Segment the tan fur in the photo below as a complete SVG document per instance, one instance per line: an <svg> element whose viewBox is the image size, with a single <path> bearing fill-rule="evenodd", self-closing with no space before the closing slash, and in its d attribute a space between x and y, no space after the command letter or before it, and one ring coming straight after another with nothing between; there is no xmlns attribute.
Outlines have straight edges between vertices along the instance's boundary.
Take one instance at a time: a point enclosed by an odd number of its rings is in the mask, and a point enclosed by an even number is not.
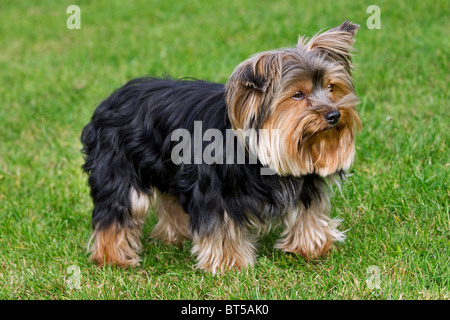
<svg viewBox="0 0 450 320"><path fill-rule="evenodd" d="M149 207L149 200L147 196L139 193L134 189L130 189L131 216L131 222L129 226L121 226L116 222L106 229L101 229L97 228L92 235L89 243L94 242L92 246L88 250L92 253L90 259L100 266L107 265L115 265L120 267L135 266L139 264L139 253L142 247L140 239L142 227Z"/></svg>
<svg viewBox="0 0 450 320"><path fill-rule="evenodd" d="M256 259L254 243L256 239L243 227L238 225L225 213L223 222L217 225L215 230L205 237L201 237L195 232L192 237L193 241L192 254L197 257L197 268L208 271L214 274L230 269L239 270L253 265Z"/></svg>
<svg viewBox="0 0 450 320"><path fill-rule="evenodd" d="M190 237L189 224L190 219L181 206L179 202L175 197L165 194L158 194L157 198L155 211L158 218L157 224L154 228L150 236L152 238L158 239L167 244L175 244L180 245L182 241Z"/></svg>
<svg viewBox="0 0 450 320"><path fill-rule="evenodd" d="M341 111L341 119L339 125L334 128L327 129L323 116L326 111L305 111L299 114L297 105L291 101L286 101L283 106L279 106L274 112L272 116L264 125L266 133L261 135L257 147L258 157L261 162L269 166L279 174L284 175L292 174L298 176L313 173L325 177L339 170L348 170L353 162L354 154L354 141L355 129L360 126L359 117L353 109L342 107L337 109Z"/></svg>
<svg viewBox="0 0 450 320"><path fill-rule="evenodd" d="M299 254L307 260L324 256L328 253L334 241L343 241L346 235L336 229L341 221L336 219L332 219L328 216L329 208L329 203L327 199L320 202L316 201L312 203L310 208L306 209L303 205L301 205L289 212L284 221L286 227L282 235L282 239L277 242L276 247L277 248L287 252L291 252Z"/></svg>
<svg viewBox="0 0 450 320"><path fill-rule="evenodd" d="M95 230L91 238L95 242L90 249L91 254L90 259L95 262L98 266L111 265L115 265L119 267L135 266L138 265L140 260L138 254L141 249L141 244L139 239L140 235L140 230L136 229L124 228L119 228L116 222L108 228L100 230Z"/></svg>
<svg viewBox="0 0 450 320"><path fill-rule="evenodd" d="M257 54L251 58L239 64L231 76L227 84L228 88L227 102L229 119L232 125L233 129L239 129L246 130L250 128L250 121L251 117L259 115L259 109L257 106L261 105L262 99L273 96L277 85L277 81L280 77L283 53L277 51L270 51ZM242 81L242 75L250 69L255 75L267 77L266 81L261 88L256 88L254 83Z"/></svg>
<svg viewBox="0 0 450 320"><path fill-rule="evenodd" d="M354 50L352 46L355 42L354 37L359 27L359 26L346 21L341 25L325 32L316 34L313 38L309 39L305 37L299 37L298 43L297 47L308 51L317 51L321 53L326 54L328 58L341 64L350 75L352 66L351 61L351 52Z"/></svg>

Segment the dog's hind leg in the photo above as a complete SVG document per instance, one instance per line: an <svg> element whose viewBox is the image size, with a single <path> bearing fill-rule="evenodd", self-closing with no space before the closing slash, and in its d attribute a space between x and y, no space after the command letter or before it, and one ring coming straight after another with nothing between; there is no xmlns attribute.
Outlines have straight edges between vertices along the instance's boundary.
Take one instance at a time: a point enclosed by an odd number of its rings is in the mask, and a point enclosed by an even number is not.
<svg viewBox="0 0 450 320"><path fill-rule="evenodd" d="M138 176L132 164L128 162L125 156L107 144L108 140L100 136L98 132L90 122L83 131L82 140L87 157L83 168L89 175L89 181L94 207L92 214L92 224L94 231L89 242L90 259L100 266L109 264L123 267L128 266L134 266L138 264L141 245L140 239L142 226L149 206L149 200L148 196L138 182Z"/></svg>
<svg viewBox="0 0 450 320"><path fill-rule="evenodd" d="M142 228L148 210L149 202L147 195L140 193L133 188L130 188L128 199L128 204L120 203L120 198L115 198L112 194L109 206L101 206L95 205L93 217L93 224L94 230L90 242L94 241L90 249L91 254L90 259L100 266L107 265L115 265L120 267L135 266L139 264L139 254L141 250L141 242L140 240ZM106 215L122 215L122 219L116 217L113 219L103 217Z"/></svg>

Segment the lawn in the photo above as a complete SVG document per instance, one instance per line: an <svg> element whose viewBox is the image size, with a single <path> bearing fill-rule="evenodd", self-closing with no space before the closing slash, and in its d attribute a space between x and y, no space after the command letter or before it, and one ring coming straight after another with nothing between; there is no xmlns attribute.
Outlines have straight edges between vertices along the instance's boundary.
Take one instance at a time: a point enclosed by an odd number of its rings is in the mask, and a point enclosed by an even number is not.
<svg viewBox="0 0 450 320"><path fill-rule="evenodd" d="M449 87L450 13L448 1L315 1L178 1L33 1L19 0L0 3L0 299L449 299L449 165ZM357 35L354 77L363 127L357 138L357 157L349 179L333 197L332 216L344 219L341 229L348 230L345 243L337 245L326 259L306 263L301 257L272 249L280 230L274 230L262 238L258 250L258 263L250 269L213 276L196 269L190 253L191 243L187 242L180 248L165 245L158 241L146 240L156 221L151 214L145 226L141 267L132 269L96 268L88 259L86 248L91 232L91 201L86 177L82 172L80 133L100 101L129 79L145 75L170 75L175 78L187 76L224 83L238 63L259 51L295 45L299 34L313 35L321 29L335 26L348 19L361 25ZM81 29L68 29L66 8L75 3L81 8ZM365 10L374 3L381 9L381 29L369 29L365 23L370 16Z"/></svg>

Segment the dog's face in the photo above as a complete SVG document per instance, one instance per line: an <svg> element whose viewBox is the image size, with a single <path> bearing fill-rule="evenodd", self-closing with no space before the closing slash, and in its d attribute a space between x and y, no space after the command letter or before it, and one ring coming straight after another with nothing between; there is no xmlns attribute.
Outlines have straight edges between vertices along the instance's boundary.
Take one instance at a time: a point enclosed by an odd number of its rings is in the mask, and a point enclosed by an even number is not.
<svg viewBox="0 0 450 320"><path fill-rule="evenodd" d="M348 170L353 161L355 132L361 125L359 117L355 109L359 99L355 96L351 73L351 52L355 34L359 26L346 21L341 25L324 33L317 35L308 41L300 37L297 47L259 53L237 66L226 85L228 113L234 131L251 131L258 132L257 137L250 138L247 147L257 156L261 163L273 169L277 174L297 176L314 173L324 177L342 170Z"/></svg>

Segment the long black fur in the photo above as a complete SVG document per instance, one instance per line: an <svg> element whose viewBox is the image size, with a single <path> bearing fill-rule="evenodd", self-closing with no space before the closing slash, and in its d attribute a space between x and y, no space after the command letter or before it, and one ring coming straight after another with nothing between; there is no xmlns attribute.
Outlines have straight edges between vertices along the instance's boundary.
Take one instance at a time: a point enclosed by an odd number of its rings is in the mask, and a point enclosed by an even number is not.
<svg viewBox="0 0 450 320"><path fill-rule="evenodd" d="M324 181L316 175L308 175L304 177L282 177L278 175L260 175L262 164L250 164L226 163L226 130L231 128L226 109L224 85L196 80L179 80L152 78L140 78L131 81L116 91L99 105L90 121L83 130L81 139L85 156L84 171L88 173L94 205L92 222L94 228L105 228L116 222L125 227L131 223L129 194L131 187L150 196L154 187L163 192L176 196L190 217L191 231L203 234L213 231L216 224L221 222L225 211L233 219L241 224L253 218L262 221L281 218L289 208L301 202L307 207L321 194ZM224 145L223 164L174 164L171 159L171 151L178 141L170 141L173 130L183 128L193 133L194 121L202 121L202 131L212 128L222 131Z"/></svg>

